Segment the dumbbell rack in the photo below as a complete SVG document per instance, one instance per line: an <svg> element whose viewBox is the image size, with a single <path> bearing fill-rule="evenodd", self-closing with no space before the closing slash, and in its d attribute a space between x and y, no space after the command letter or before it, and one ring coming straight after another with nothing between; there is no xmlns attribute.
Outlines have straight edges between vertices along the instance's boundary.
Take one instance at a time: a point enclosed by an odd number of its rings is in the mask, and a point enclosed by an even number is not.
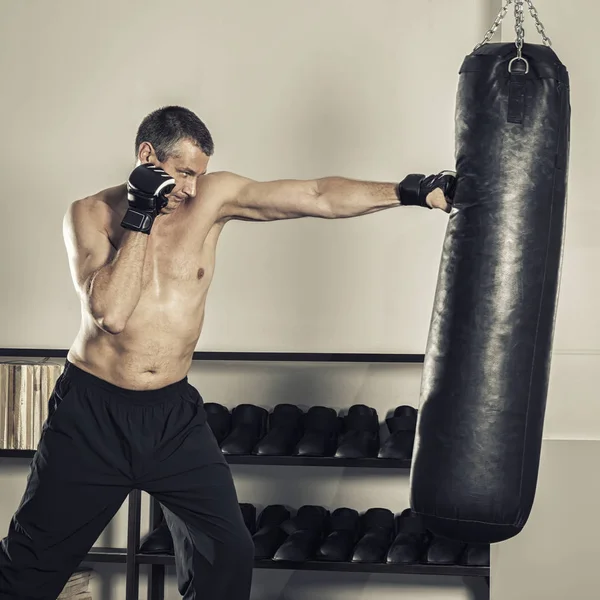
<svg viewBox="0 0 600 600"><path fill-rule="evenodd" d="M164 583L166 567L174 565L173 555L140 554L141 506L141 490L133 490L128 497L128 526L126 548L93 547L83 563L113 563L126 565L126 600L139 600L139 565L150 565L150 574L148 584L148 600L164 600ZM405 565L371 564L343 562L308 561L303 563L289 563L285 561L255 560L255 569L279 569L373 573L430 575L468 577L484 577L489 584L490 568L455 565L435 565L419 564ZM195 352L193 359L203 361L342 363L423 363L423 354L342 353L227 352ZM244 456L226 455L227 462L232 465L254 465L259 466L274 465L285 466L394 469L410 470L411 460L369 458L361 459L345 459L330 457L294 457ZM67 350L14 349L0 348L0 357L45 358L66 358ZM154 530L160 523L161 511L158 502L152 497L150 505L150 531ZM0 450L0 457L33 458L34 450Z"/></svg>

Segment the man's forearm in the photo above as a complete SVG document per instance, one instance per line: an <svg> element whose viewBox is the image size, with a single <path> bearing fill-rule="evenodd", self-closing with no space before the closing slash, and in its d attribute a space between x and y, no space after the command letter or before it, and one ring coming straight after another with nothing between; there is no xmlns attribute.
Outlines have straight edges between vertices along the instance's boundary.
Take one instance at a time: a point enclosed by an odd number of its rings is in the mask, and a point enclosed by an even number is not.
<svg viewBox="0 0 600 600"><path fill-rule="evenodd" d="M88 293L91 312L101 328L109 333L120 334L140 300L143 266L149 237L143 233L126 231L121 246L114 259L95 273L90 281Z"/></svg>
<svg viewBox="0 0 600 600"><path fill-rule="evenodd" d="M317 180L319 198L331 218L346 218L364 215L390 208L401 206L396 190L397 183L376 182L355 180L341 177L326 177Z"/></svg>

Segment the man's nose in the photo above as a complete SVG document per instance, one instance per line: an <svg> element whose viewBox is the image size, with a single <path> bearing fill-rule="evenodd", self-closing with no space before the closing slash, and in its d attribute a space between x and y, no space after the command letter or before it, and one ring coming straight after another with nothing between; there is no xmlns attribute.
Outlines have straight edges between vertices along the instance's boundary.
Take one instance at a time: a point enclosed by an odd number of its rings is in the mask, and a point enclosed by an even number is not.
<svg viewBox="0 0 600 600"><path fill-rule="evenodd" d="M195 196L196 188L196 181L194 180L192 181L186 181L183 186L183 191L187 196L191 197Z"/></svg>

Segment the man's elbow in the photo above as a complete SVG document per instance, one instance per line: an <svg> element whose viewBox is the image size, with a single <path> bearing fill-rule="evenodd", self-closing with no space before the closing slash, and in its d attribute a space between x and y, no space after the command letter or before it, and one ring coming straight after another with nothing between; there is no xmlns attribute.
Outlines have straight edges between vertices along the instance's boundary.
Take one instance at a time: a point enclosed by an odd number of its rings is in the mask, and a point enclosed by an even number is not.
<svg viewBox="0 0 600 600"><path fill-rule="evenodd" d="M317 180L312 192L312 203L315 208L315 212L314 216L325 219L335 219L341 217L336 208L335 193L333 193L335 182L338 178L332 177L327 177Z"/></svg>
<svg viewBox="0 0 600 600"><path fill-rule="evenodd" d="M335 204L328 195L324 194L318 196L315 200L315 204L316 210L314 216L324 219L336 219L342 216L338 211Z"/></svg>
<svg viewBox="0 0 600 600"><path fill-rule="evenodd" d="M112 335L116 335L121 333L124 331L126 323L122 320L118 320L104 317L96 318L95 319L96 324L105 332Z"/></svg>
<svg viewBox="0 0 600 600"><path fill-rule="evenodd" d="M92 275L85 284L80 288L80 293L88 313L92 318L95 324L103 331L112 335L120 334L125 328L127 319L120 315L117 306L110 306L116 304L110 301L106 293L102 291L99 287L94 285L94 278Z"/></svg>
<svg viewBox="0 0 600 600"><path fill-rule="evenodd" d="M96 325L103 331L112 335L116 335L122 332L125 328L127 320L108 310L101 307L90 298L88 302L88 310Z"/></svg>
<svg viewBox="0 0 600 600"><path fill-rule="evenodd" d="M96 310L90 310L90 313L97 326L103 331L109 334L114 335L120 334L125 328L126 324L126 320L121 318L116 315L112 315L109 313Z"/></svg>

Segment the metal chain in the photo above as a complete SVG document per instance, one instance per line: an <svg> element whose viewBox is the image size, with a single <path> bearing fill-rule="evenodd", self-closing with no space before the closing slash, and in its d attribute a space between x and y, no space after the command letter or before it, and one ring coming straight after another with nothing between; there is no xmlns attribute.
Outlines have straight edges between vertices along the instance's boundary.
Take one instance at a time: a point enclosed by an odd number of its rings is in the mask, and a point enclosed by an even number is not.
<svg viewBox="0 0 600 600"><path fill-rule="evenodd" d="M525 34L523 25L524 23L524 12L523 1L527 3L531 15L535 22L538 33L541 35L544 45L552 46L550 38L546 35L544 27L539 17L538 12L533 3L533 0L504 0L504 4L502 8L491 27L487 32L483 40L472 50L475 51L490 41L506 16L510 5L515 1L515 28L517 36L516 42L517 50L520 55L523 45Z"/></svg>
<svg viewBox="0 0 600 600"><path fill-rule="evenodd" d="M541 21L537 10L534 5L532 0L526 0L529 8L530 13L535 22L538 33L541 35L544 45L551 46L552 44L550 38L546 35L544 26Z"/></svg>
<svg viewBox="0 0 600 600"><path fill-rule="evenodd" d="M524 0L515 0L515 25L517 54L517 58L521 60L522 54L522 49L524 41L525 34L524 27L524 9L523 4Z"/></svg>
<svg viewBox="0 0 600 600"><path fill-rule="evenodd" d="M495 20L491 28L487 32L484 38L474 49L474 51L478 49L490 41L506 16L509 7L512 3L513 0L506 0L501 10Z"/></svg>

